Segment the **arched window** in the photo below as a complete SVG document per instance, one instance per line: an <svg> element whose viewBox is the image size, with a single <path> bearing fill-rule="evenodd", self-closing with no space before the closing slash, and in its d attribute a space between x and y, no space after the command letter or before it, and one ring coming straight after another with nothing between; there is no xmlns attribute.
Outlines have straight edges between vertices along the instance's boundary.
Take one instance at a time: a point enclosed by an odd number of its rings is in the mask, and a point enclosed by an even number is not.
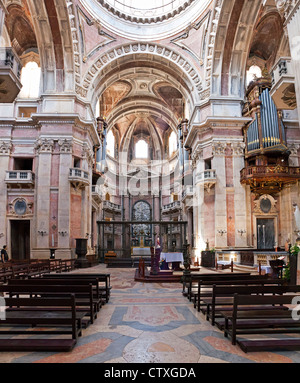
<svg viewBox="0 0 300 383"><path fill-rule="evenodd" d="M95 111L95 115L96 119L98 117L100 117L100 104L99 100L96 104Z"/></svg>
<svg viewBox="0 0 300 383"><path fill-rule="evenodd" d="M176 152L177 148L177 136L175 132L174 131L170 134L169 139L169 155L171 156Z"/></svg>
<svg viewBox="0 0 300 383"><path fill-rule="evenodd" d="M140 140L136 143L135 148L135 154L136 158L143 159L147 159L149 155L149 150L147 142L144 140Z"/></svg>
<svg viewBox="0 0 300 383"><path fill-rule="evenodd" d="M115 137L112 131L113 130L110 130L107 135L107 144L106 149L107 147L107 152L110 156L114 157L115 155Z"/></svg>
<svg viewBox="0 0 300 383"><path fill-rule="evenodd" d="M247 72L247 86L254 80L257 78L261 78L262 76L262 72L261 68L256 65L252 65Z"/></svg>
<svg viewBox="0 0 300 383"><path fill-rule="evenodd" d="M32 61L30 61L23 67L21 73L21 77L22 89L21 89L19 97L22 98L37 98L39 97L40 89L40 85L41 69L36 62Z"/></svg>

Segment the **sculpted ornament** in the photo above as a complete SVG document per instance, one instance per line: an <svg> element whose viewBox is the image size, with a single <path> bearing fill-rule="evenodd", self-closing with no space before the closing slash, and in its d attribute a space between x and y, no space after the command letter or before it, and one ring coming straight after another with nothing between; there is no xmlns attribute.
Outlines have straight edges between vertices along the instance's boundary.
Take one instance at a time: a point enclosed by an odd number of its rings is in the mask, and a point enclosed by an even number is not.
<svg viewBox="0 0 300 383"><path fill-rule="evenodd" d="M38 139L35 145L35 149L36 149L38 153L52 153L53 148L54 144L54 140L45 138L41 139Z"/></svg>
<svg viewBox="0 0 300 383"><path fill-rule="evenodd" d="M216 142L214 142L212 146L213 154L214 155L225 155L225 153L227 145L226 143Z"/></svg>
<svg viewBox="0 0 300 383"><path fill-rule="evenodd" d="M58 144L60 148L60 153L72 153L72 150L73 144L72 140L68 139L58 140Z"/></svg>
<svg viewBox="0 0 300 383"><path fill-rule="evenodd" d="M11 142L7 142L3 141L0 144L0 155L9 155L11 150L12 146Z"/></svg>

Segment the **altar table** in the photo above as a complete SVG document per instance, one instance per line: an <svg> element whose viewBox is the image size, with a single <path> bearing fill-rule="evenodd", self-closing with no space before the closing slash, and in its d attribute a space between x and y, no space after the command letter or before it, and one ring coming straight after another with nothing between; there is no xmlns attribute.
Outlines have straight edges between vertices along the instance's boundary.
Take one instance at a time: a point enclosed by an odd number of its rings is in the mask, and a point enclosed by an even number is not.
<svg viewBox="0 0 300 383"><path fill-rule="evenodd" d="M132 255L135 256L151 256L151 251L150 247L144 247L146 248L138 247L133 247L132 250Z"/></svg>

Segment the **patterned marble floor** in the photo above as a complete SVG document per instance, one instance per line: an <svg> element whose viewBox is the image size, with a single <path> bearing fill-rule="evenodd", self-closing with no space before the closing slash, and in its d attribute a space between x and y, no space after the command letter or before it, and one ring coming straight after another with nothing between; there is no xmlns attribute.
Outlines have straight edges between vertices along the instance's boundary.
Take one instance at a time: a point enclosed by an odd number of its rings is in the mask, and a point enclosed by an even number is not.
<svg viewBox="0 0 300 383"><path fill-rule="evenodd" d="M22 352L0 353L0 363L296 363L300 362L300 352L258 352L245 354L238 346L232 346L230 340L224 338L223 333L206 321L203 315L197 312L189 301L182 294L182 285L178 283L149 284L134 281L135 269L106 269L104 264L82 271L87 273L98 272L110 272L112 289L111 298L108 304L102 307L94 324L83 330L83 335L72 352L64 353L32 352L34 353Z"/></svg>

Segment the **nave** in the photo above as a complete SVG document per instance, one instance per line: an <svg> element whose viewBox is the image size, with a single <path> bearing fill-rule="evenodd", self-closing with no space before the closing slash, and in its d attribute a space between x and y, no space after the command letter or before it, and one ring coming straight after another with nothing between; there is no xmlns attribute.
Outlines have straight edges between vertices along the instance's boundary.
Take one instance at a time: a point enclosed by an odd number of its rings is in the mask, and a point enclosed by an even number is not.
<svg viewBox="0 0 300 383"><path fill-rule="evenodd" d="M134 281L135 268L117 268L107 269L105 265L101 264L94 267L82 270L81 273L111 273L111 296L109 302L102 306L94 323L84 330L75 347L71 352L62 353L42 352L0 352L0 363L105 363L113 365L117 364L148 363L160 364L173 363L180 365L191 363L300 363L300 351L262 352L245 353L237 346L233 346L230 342L217 327L208 322L203 314L194 309L193 305L182 293L182 283L143 283ZM212 270L201 268L200 273L214 273ZM76 274L78 269L70 272Z"/></svg>

